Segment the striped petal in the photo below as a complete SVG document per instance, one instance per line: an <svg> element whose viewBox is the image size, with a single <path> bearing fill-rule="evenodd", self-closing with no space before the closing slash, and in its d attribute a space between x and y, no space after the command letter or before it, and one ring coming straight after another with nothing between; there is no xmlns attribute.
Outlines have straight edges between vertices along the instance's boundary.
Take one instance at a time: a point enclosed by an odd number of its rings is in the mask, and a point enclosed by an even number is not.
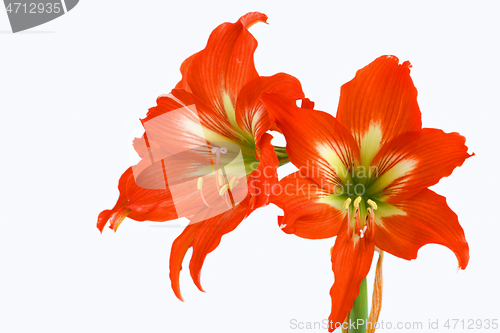
<svg viewBox="0 0 500 333"><path fill-rule="evenodd" d="M280 94L282 97L295 103L296 100L304 98L304 94L300 82L293 76L284 73L280 73L269 77L259 77L253 80L243 87L238 96L236 104L236 120L240 128L254 138L257 145L262 135L269 130L271 125L269 121L268 113L260 97L262 93L273 93Z"/></svg>
<svg viewBox="0 0 500 333"><path fill-rule="evenodd" d="M190 224L174 242L172 246L170 258L170 278L174 292L179 299L183 300L181 294L179 284L179 274L182 268L182 263L188 249L192 247L193 251L189 267L191 276L196 286L202 291L204 291L201 285L201 270L205 259L208 253L212 252L220 243L222 236L234 230L252 210L249 207L250 196L234 208L220 215L204 220L201 222Z"/></svg>
<svg viewBox="0 0 500 333"><path fill-rule="evenodd" d="M351 181L352 166L359 163L359 150L354 139L347 129L332 116L324 112L299 108L293 103L284 99L280 95L263 93L262 98L268 110L271 120L285 135L287 142L287 151L291 162L299 168L302 173L312 179L321 187L327 189L333 193L341 183Z"/></svg>
<svg viewBox="0 0 500 333"><path fill-rule="evenodd" d="M390 203L400 202L412 197L424 189L435 184L443 177L449 176L456 167L462 165L465 160L471 156L467 152L468 148L465 144L465 138L457 133L445 133L440 129L425 129L404 133L385 144L374 159L371 168L376 174L376 179L367 189L367 194L379 197L383 201Z"/></svg>
<svg viewBox="0 0 500 333"><path fill-rule="evenodd" d="M417 91L410 76L410 63L407 61L400 65L397 56L382 56L357 72L355 78L342 86L337 114L337 118L345 127L349 129L355 138L360 148L362 165L368 166L381 147L388 141L405 132L421 129L421 115L417 101Z"/></svg>
<svg viewBox="0 0 500 333"><path fill-rule="evenodd" d="M465 269L469 260L469 248L462 228L459 223L457 215L447 206L446 198L428 189L424 189L417 195L405 201L393 205L387 204L380 204L376 213L376 222L375 226L376 244L381 250L386 251L398 257L408 260L415 259L420 248L427 244L439 244L447 247L455 253L460 268Z"/></svg>
<svg viewBox="0 0 500 333"><path fill-rule="evenodd" d="M284 211L284 216L278 216L278 222L279 226L285 233L294 234L300 237L310 239L320 239L333 237L338 234L344 220L346 212L342 207L345 198L331 194L323 190L312 180L303 176L299 171L287 176L280 181L278 186L271 201Z"/></svg>
<svg viewBox="0 0 500 333"><path fill-rule="evenodd" d="M186 82L192 93L213 110L231 123L235 125L234 107L240 90L249 82L258 77L253 58L257 43L255 39L246 28L258 22L266 22L267 18L263 13L248 13L235 23L225 23L216 28L210 36L206 47L195 55L189 65L186 76Z"/></svg>
<svg viewBox="0 0 500 333"><path fill-rule="evenodd" d="M370 269L374 252L374 242L373 238L369 236L362 238L356 235L353 237L348 236L347 230L340 232L331 253L332 267L334 274L334 283L330 291L330 295L332 300L332 309L328 320L334 325L330 325L330 331L342 324L347 315L352 308L355 300L359 293L361 281L365 278Z"/></svg>

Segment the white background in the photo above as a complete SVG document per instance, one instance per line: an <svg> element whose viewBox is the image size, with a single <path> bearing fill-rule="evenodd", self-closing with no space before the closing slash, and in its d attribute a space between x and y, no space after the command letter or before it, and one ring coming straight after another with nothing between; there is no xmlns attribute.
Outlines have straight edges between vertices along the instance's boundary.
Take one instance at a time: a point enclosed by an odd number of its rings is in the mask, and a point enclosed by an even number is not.
<svg viewBox="0 0 500 333"><path fill-rule="evenodd" d="M310 241L284 234L277 228L276 215L281 211L273 206L257 211L231 233L223 237L221 245L207 257L202 273L202 284L208 293L200 293L189 279L187 259L180 277L185 303L178 301L169 287L168 262L171 243L182 230L178 222L163 224L125 220L116 234L106 228L102 236L95 227L98 213L116 203L118 178L132 162L130 147L134 132L158 95L169 92L180 78L179 66L186 57L203 48L211 31L222 22L233 22L246 12L258 10L269 15L269 25L257 24L250 29L260 43L255 56L258 73L265 76L283 71L300 78L306 95L316 102L316 108L335 114L341 85L354 77L355 72L382 54L393 54L413 64L412 76L418 90L424 125L464 134L470 151L477 154L432 189L448 198L449 205L458 215L470 246L470 265L457 274L457 261L451 250L432 244L421 249L417 260L409 262L387 254L384 266L384 301L380 320L394 323L439 321L441 328L446 319L500 319L499 256L499 113L499 3L495 1L457 2L387 1L347 3L291 1L273 2L199 1L106 1L82 0L69 14L23 33L11 34L6 12L0 10L0 143L1 147L0 216L0 332L268 332L327 331L291 329L290 320L312 322L326 319L330 311L329 290L333 281L329 251L335 240Z"/></svg>

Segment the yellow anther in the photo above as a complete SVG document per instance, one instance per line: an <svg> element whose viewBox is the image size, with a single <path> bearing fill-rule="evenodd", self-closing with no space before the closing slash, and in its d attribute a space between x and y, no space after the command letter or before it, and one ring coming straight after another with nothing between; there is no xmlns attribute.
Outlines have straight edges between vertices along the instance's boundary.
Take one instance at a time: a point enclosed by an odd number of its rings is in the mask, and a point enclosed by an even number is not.
<svg viewBox="0 0 500 333"><path fill-rule="evenodd" d="M234 188L236 180L236 178L234 175L233 178L230 180L229 185L229 189L232 190Z"/></svg>
<svg viewBox="0 0 500 333"><path fill-rule="evenodd" d="M197 189L200 190L202 189L203 183L203 178L201 177L199 177L197 183Z"/></svg>
<svg viewBox="0 0 500 333"><path fill-rule="evenodd" d="M360 203L362 199L359 195L355 200L353 204L354 208L357 209L359 208L359 203Z"/></svg>
<svg viewBox="0 0 500 333"><path fill-rule="evenodd" d="M373 200L369 199L368 198L367 202L372 208L373 210L377 210L377 205Z"/></svg>
<svg viewBox="0 0 500 333"><path fill-rule="evenodd" d="M223 177L219 172L218 176L218 180L219 186L223 186L224 185L224 181Z"/></svg>
<svg viewBox="0 0 500 333"><path fill-rule="evenodd" d="M221 188L219 192L220 196L223 196L227 191L229 189L229 185L227 184L226 184L222 187Z"/></svg>
<svg viewBox="0 0 500 333"><path fill-rule="evenodd" d="M348 209L352 200L350 199L352 198L347 198L344 203L343 205L343 209L346 210Z"/></svg>

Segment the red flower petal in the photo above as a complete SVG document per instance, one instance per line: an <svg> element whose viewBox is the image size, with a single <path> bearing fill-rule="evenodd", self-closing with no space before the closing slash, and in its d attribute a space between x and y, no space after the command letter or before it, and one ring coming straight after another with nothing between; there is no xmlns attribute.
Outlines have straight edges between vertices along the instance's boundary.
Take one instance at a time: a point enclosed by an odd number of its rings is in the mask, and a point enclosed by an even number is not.
<svg viewBox="0 0 500 333"><path fill-rule="evenodd" d="M184 301L184 300L181 294L179 280L180 271L182 270L182 263L188 249L192 246L194 238L196 231L203 223L195 223L186 227L181 234L175 240L172 245L171 250L169 265L169 276L171 281L171 285L175 295L179 300Z"/></svg>
<svg viewBox="0 0 500 333"><path fill-rule="evenodd" d="M181 264L188 248L193 247L193 252L190 263L190 270L191 276L196 286L203 292L200 281L201 269L207 254L213 251L219 244L222 236L234 230L251 211L249 207L250 196L234 208L224 213L200 222L189 225L178 238L174 241L171 252L170 261L170 276L174 292L181 301L182 299L179 287L179 273L182 268Z"/></svg>
<svg viewBox="0 0 500 333"><path fill-rule="evenodd" d="M241 135L235 131L225 118L220 116L194 95L182 89L173 89L171 94L160 96L157 100L157 106L150 109L146 117L142 121L148 131L155 131L157 135L148 135L149 139L155 142L166 150L173 146L188 149L202 145L207 141L219 141L228 139L233 140L241 140ZM171 113L165 117L165 121L161 121L158 117L163 116L168 113ZM199 134L200 125L203 129L203 137ZM154 118L155 122L151 122Z"/></svg>
<svg viewBox="0 0 500 333"><path fill-rule="evenodd" d="M343 223L347 228L347 222L344 220L346 211L340 209L334 205L327 203L332 201L325 200L330 194L319 188L317 184L311 179L304 177L299 171L287 176L280 181L278 186L274 191L271 202L275 204L284 211L284 216L278 216L278 222L279 226L285 233L294 234L300 237L310 239L320 239L333 237L337 235ZM339 195L332 198L337 199L337 204L342 208L343 201Z"/></svg>
<svg viewBox="0 0 500 333"><path fill-rule="evenodd" d="M284 99L279 95L262 93L262 99L268 110L271 121L275 123L281 129L287 140L287 152L292 163L298 167L303 174L314 180L317 184L326 189L333 191L332 185L340 184L341 180L345 182L351 178L350 171L353 164L359 162L359 150L352 136L347 129L332 116L324 112L299 108L293 103Z"/></svg>
<svg viewBox="0 0 500 333"><path fill-rule="evenodd" d="M382 56L357 72L355 78L342 86L337 114L337 118L345 127L349 129L357 141L360 147L363 161L363 165L369 165L373 157L384 143L404 132L417 130L421 128L421 115L417 101L417 91L410 76L410 63L407 61L400 65L397 56ZM368 143L363 142L363 138L373 141Z"/></svg>
<svg viewBox="0 0 500 333"><path fill-rule="evenodd" d="M375 195L379 193L383 195L382 201L390 203L400 202L412 197L423 189L435 184L443 177L449 176L456 167L461 165L470 156L465 145L465 138L457 133L445 133L441 130L428 128L404 133L384 145L373 161L372 166L376 167L378 178L367 190L367 195Z"/></svg>
<svg viewBox="0 0 500 333"><path fill-rule="evenodd" d="M189 92L191 92L191 90L188 85L187 82L187 74L192 61L197 54L198 53L196 53L184 60L182 64L181 63L180 71L182 75L182 79L181 80L175 87L177 89L183 89Z"/></svg>
<svg viewBox="0 0 500 333"><path fill-rule="evenodd" d="M268 19L267 15L264 14L259 12L249 12L240 18L239 20L243 25L246 29L248 29L255 24L259 22L262 22L267 23L267 19Z"/></svg>
<svg viewBox="0 0 500 333"><path fill-rule="evenodd" d="M242 88L237 99L236 106L236 120L240 128L254 137L257 145L261 136L270 129L269 117L266 109L260 98L262 92L279 94L284 98L294 102L298 99L302 99L304 96L300 82L294 77L284 73L279 73L270 77L259 77L251 81Z"/></svg>
<svg viewBox="0 0 500 333"><path fill-rule="evenodd" d="M360 239L356 234L354 238L347 236L347 230L339 232L333 248L331 257L332 261L332 267L334 274L334 283L330 291L330 295L332 299L332 310L328 320L333 324L333 328L343 323L355 300L358 295L361 282L369 272L374 252L374 240L369 236ZM333 331L331 324L328 331Z"/></svg>
<svg viewBox="0 0 500 333"><path fill-rule="evenodd" d="M251 173L248 180L248 189L253 199L252 208L254 209L268 204L274 186L278 183L277 170L279 163L274 147L271 143L272 135L264 133L259 143L258 150L260 154L259 159L259 164L256 170Z"/></svg>
<svg viewBox="0 0 500 333"><path fill-rule="evenodd" d="M109 220L111 229L115 229L121 222L125 216L138 221L143 221L147 220L154 221L162 221L172 220L178 218L169 190L150 190L139 187L135 182L134 176L132 171L132 167L129 167L120 178L118 187L120 194L117 202L112 210L105 210L100 213L98 218L97 227L101 232Z"/></svg>
<svg viewBox="0 0 500 333"><path fill-rule="evenodd" d="M469 260L469 248L462 228L459 223L457 215L447 206L446 198L428 189L424 189L417 195L405 201L392 205L396 209L379 205L379 209L375 213L376 217L382 209L382 216L376 219L375 230L376 245L381 249L401 258L409 260L417 258L417 252L423 245L433 243L445 246L454 252L458 259L460 268L465 269ZM392 214L386 213L392 211Z"/></svg>
<svg viewBox="0 0 500 333"><path fill-rule="evenodd" d="M235 110L228 110L230 104L234 108L238 94L245 84L258 77L254 64L253 56L258 43L245 27L260 21L265 21L268 17L259 13L249 13L233 24L225 23L216 28L210 36L206 48L194 56L187 72L186 81L192 92L197 97L222 117L232 119L228 114Z"/></svg>

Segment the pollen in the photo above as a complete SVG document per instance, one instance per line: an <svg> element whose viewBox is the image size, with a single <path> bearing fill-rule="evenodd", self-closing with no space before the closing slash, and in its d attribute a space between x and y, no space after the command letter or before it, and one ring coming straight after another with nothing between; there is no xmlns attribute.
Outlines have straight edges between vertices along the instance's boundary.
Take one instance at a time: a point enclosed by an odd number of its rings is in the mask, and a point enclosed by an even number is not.
<svg viewBox="0 0 500 333"><path fill-rule="evenodd" d="M235 186L239 184L239 182L235 179L237 178L233 176L229 182L229 189L232 191Z"/></svg>
<svg viewBox="0 0 500 333"><path fill-rule="evenodd" d="M203 182L203 178L201 177L199 177L197 183L197 188L198 190L202 190Z"/></svg>
<svg viewBox="0 0 500 333"><path fill-rule="evenodd" d="M229 185L228 184L224 184L226 185L222 186L219 192L220 196L222 196L226 193L229 188Z"/></svg>
<svg viewBox="0 0 500 333"><path fill-rule="evenodd" d="M371 207L373 210L377 210L377 205L373 200L369 199L368 198L367 202Z"/></svg>
<svg viewBox="0 0 500 333"><path fill-rule="evenodd" d="M224 184L224 180L221 174L218 174L218 180L219 186L223 186Z"/></svg>
<svg viewBox="0 0 500 333"><path fill-rule="evenodd" d="M359 207L359 203L360 203L362 199L359 195L354 201L353 205L355 209L358 209Z"/></svg>
<svg viewBox="0 0 500 333"><path fill-rule="evenodd" d="M347 198L343 205L343 209L346 210L348 209L352 200L350 199L352 198Z"/></svg>

